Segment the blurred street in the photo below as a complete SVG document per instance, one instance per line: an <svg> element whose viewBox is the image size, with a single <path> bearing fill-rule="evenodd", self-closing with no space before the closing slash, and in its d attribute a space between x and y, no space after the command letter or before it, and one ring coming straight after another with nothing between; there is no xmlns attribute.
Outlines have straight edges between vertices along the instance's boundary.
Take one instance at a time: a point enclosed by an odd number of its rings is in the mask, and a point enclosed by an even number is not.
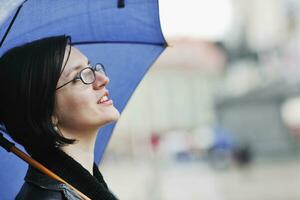
<svg viewBox="0 0 300 200"><path fill-rule="evenodd" d="M300 194L299 185L300 183L300 161L286 162L280 162L258 163L245 168L234 167L229 169L219 170L214 170L209 166L203 162L178 163L170 162L164 162L160 163L155 166L155 162L125 162L110 162L104 163L101 169L104 176L113 191L118 194L120 199L125 200L183 200L181 199L194 200L206 199L213 200L300 200Z"/></svg>

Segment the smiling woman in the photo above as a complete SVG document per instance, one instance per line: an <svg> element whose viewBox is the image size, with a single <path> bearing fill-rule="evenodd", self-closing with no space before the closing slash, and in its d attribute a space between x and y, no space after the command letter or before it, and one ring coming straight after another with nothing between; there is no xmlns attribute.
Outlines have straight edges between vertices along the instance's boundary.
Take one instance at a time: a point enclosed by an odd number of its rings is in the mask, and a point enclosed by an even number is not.
<svg viewBox="0 0 300 200"><path fill-rule="evenodd" d="M93 67L88 63L88 58L77 49L71 46L70 37L64 36L58 36L38 40L12 49L5 53L0 59L0 90L6 95L0 98L0 120L4 122L10 136L17 142L23 145L30 155L83 193L91 199L116 199L107 186L98 168L94 162L94 145L99 128L118 119L120 114L109 98L109 93L105 86L110 82L105 73L104 66L98 64ZM66 185L52 179L29 166L25 179L25 183L15 199L79 199L76 193Z"/></svg>

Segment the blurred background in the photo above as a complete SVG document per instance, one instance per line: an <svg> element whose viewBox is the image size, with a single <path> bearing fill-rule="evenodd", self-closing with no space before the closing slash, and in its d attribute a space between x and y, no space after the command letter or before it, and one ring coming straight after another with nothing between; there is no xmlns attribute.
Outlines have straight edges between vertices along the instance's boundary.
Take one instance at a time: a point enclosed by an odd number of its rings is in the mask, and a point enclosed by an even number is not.
<svg viewBox="0 0 300 200"><path fill-rule="evenodd" d="M217 200L300 200L300 53L300 0L188 0L182 1L160 0L160 9L163 31L170 46L157 61L144 78L131 98L117 125L100 167L112 190L123 200L198 200L202 199Z"/></svg>
<svg viewBox="0 0 300 200"><path fill-rule="evenodd" d="M183 1L160 0L161 19L163 31L170 46L162 55L148 72L133 95L118 122L100 167L104 177L113 192L122 200L198 200L202 199L213 200L300 200L300 55L300 0L187 0ZM6 10L0 10L0 22L5 15ZM10 5L21 0L10 0Z"/></svg>

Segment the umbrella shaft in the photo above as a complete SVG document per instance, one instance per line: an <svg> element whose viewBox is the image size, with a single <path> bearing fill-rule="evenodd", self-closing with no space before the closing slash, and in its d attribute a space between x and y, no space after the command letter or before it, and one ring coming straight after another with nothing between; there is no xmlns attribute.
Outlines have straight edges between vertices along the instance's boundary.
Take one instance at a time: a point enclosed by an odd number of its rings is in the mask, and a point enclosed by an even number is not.
<svg viewBox="0 0 300 200"><path fill-rule="evenodd" d="M6 151L10 152L10 150L14 145L15 144L11 142L5 138L4 137L2 133L0 133L0 146L2 146Z"/></svg>

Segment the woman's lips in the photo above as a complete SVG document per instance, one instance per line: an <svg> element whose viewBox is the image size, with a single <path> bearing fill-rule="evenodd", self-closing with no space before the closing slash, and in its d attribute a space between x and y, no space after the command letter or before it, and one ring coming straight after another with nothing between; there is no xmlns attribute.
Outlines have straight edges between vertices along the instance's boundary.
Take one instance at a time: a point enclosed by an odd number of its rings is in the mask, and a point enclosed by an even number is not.
<svg viewBox="0 0 300 200"><path fill-rule="evenodd" d="M102 99L105 98L106 98L103 102L107 101L108 99L109 101L109 93L107 89L102 96L101 96L97 102L99 104L100 104Z"/></svg>
<svg viewBox="0 0 300 200"><path fill-rule="evenodd" d="M113 103L112 99L109 99L108 97L108 93L104 93L106 94L104 95L99 99L97 103L103 105L107 105L105 106L109 105L112 105Z"/></svg>
<svg viewBox="0 0 300 200"><path fill-rule="evenodd" d="M103 105L113 105L113 103L112 99L109 99L105 101L99 104Z"/></svg>

